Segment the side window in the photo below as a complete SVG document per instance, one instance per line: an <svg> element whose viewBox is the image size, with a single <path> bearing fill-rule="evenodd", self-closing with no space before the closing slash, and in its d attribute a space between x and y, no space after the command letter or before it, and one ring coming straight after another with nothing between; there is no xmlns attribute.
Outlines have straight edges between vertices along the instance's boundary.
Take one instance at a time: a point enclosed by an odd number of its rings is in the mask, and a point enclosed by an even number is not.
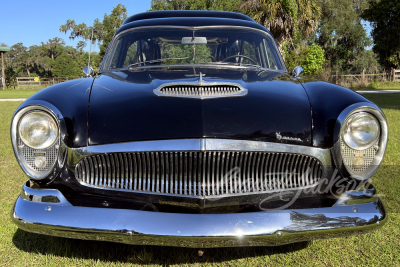
<svg viewBox="0 0 400 267"><path fill-rule="evenodd" d="M113 69L119 67L117 66L118 62L118 59L120 55L121 50L121 46L122 42L121 38L116 41L116 44L113 45L113 50L109 52L112 56L113 57L109 59L109 66L106 68L110 69Z"/></svg>
<svg viewBox="0 0 400 267"><path fill-rule="evenodd" d="M271 50L270 45L272 45L268 41L264 39L264 42L267 54L267 57L269 68L274 69L280 69L280 65L277 61L278 55L277 55L275 50Z"/></svg>
<svg viewBox="0 0 400 267"><path fill-rule="evenodd" d="M268 62L271 69L278 69L278 67L274 56L269 46L266 47L267 50Z"/></svg>
<svg viewBox="0 0 400 267"><path fill-rule="evenodd" d="M248 57L254 60L254 62L251 60L245 58L243 59L243 63L248 64L255 64L255 62L258 62L259 65L260 63L257 58L255 49L256 47L255 45L250 43L246 41L243 41L243 55Z"/></svg>
<svg viewBox="0 0 400 267"><path fill-rule="evenodd" d="M124 67L130 66L129 65L134 63L138 63L137 43L137 41L136 40L135 42L130 45L127 51L127 53L123 64L123 68Z"/></svg>

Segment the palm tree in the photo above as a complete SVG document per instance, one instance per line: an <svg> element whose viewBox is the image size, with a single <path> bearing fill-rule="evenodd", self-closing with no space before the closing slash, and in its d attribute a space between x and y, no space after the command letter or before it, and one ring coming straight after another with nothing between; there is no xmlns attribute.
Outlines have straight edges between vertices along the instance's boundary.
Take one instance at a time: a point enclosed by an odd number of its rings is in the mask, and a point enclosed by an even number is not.
<svg viewBox="0 0 400 267"><path fill-rule="evenodd" d="M318 0L245 0L242 5L243 8L247 15L251 16L255 21L263 25L271 31L281 51L284 42L292 42L295 36L300 33L305 37L310 36L317 29L319 20L321 16L321 8Z"/></svg>

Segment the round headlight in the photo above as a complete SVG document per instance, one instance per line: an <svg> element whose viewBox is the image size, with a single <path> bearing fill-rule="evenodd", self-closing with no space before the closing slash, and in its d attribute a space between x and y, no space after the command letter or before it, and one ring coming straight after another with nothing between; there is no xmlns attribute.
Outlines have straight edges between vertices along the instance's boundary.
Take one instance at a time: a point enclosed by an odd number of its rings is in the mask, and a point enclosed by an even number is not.
<svg viewBox="0 0 400 267"><path fill-rule="evenodd" d="M41 111L35 111L25 114L20 121L19 126L19 134L21 139L26 145L35 149L45 149L49 147L54 144L57 139L58 135L58 129L57 124L53 118L53 117L46 113Z"/></svg>
<svg viewBox="0 0 400 267"><path fill-rule="evenodd" d="M378 139L380 135L380 125L377 119L372 114L365 112L360 112L352 115L348 118L342 132L343 136L343 141L350 147L356 150L364 150L372 146Z"/></svg>

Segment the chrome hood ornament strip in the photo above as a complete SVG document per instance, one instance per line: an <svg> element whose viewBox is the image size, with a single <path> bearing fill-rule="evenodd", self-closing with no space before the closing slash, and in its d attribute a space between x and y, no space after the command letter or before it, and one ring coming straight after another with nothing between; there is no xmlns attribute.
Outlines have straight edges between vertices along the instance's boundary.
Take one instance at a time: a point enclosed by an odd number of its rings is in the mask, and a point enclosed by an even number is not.
<svg viewBox="0 0 400 267"><path fill-rule="evenodd" d="M203 79L203 75L200 71L198 82L194 82L190 83L187 82L183 83L170 83L161 85L159 88L153 90L153 93L157 96L174 97L189 98L206 99L226 97L244 96L248 94L248 89L243 88L241 85L235 83L217 82L208 82Z"/></svg>

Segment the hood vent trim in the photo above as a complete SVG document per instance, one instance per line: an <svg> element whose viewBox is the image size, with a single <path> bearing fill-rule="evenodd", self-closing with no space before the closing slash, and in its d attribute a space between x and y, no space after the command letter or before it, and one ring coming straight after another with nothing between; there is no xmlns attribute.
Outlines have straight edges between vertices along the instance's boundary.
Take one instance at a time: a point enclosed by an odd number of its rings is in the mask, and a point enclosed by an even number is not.
<svg viewBox="0 0 400 267"><path fill-rule="evenodd" d="M188 83L178 84L174 83L163 85L153 91L156 96L173 97L187 98L206 99L228 97L245 96L249 92L238 84L226 83Z"/></svg>

